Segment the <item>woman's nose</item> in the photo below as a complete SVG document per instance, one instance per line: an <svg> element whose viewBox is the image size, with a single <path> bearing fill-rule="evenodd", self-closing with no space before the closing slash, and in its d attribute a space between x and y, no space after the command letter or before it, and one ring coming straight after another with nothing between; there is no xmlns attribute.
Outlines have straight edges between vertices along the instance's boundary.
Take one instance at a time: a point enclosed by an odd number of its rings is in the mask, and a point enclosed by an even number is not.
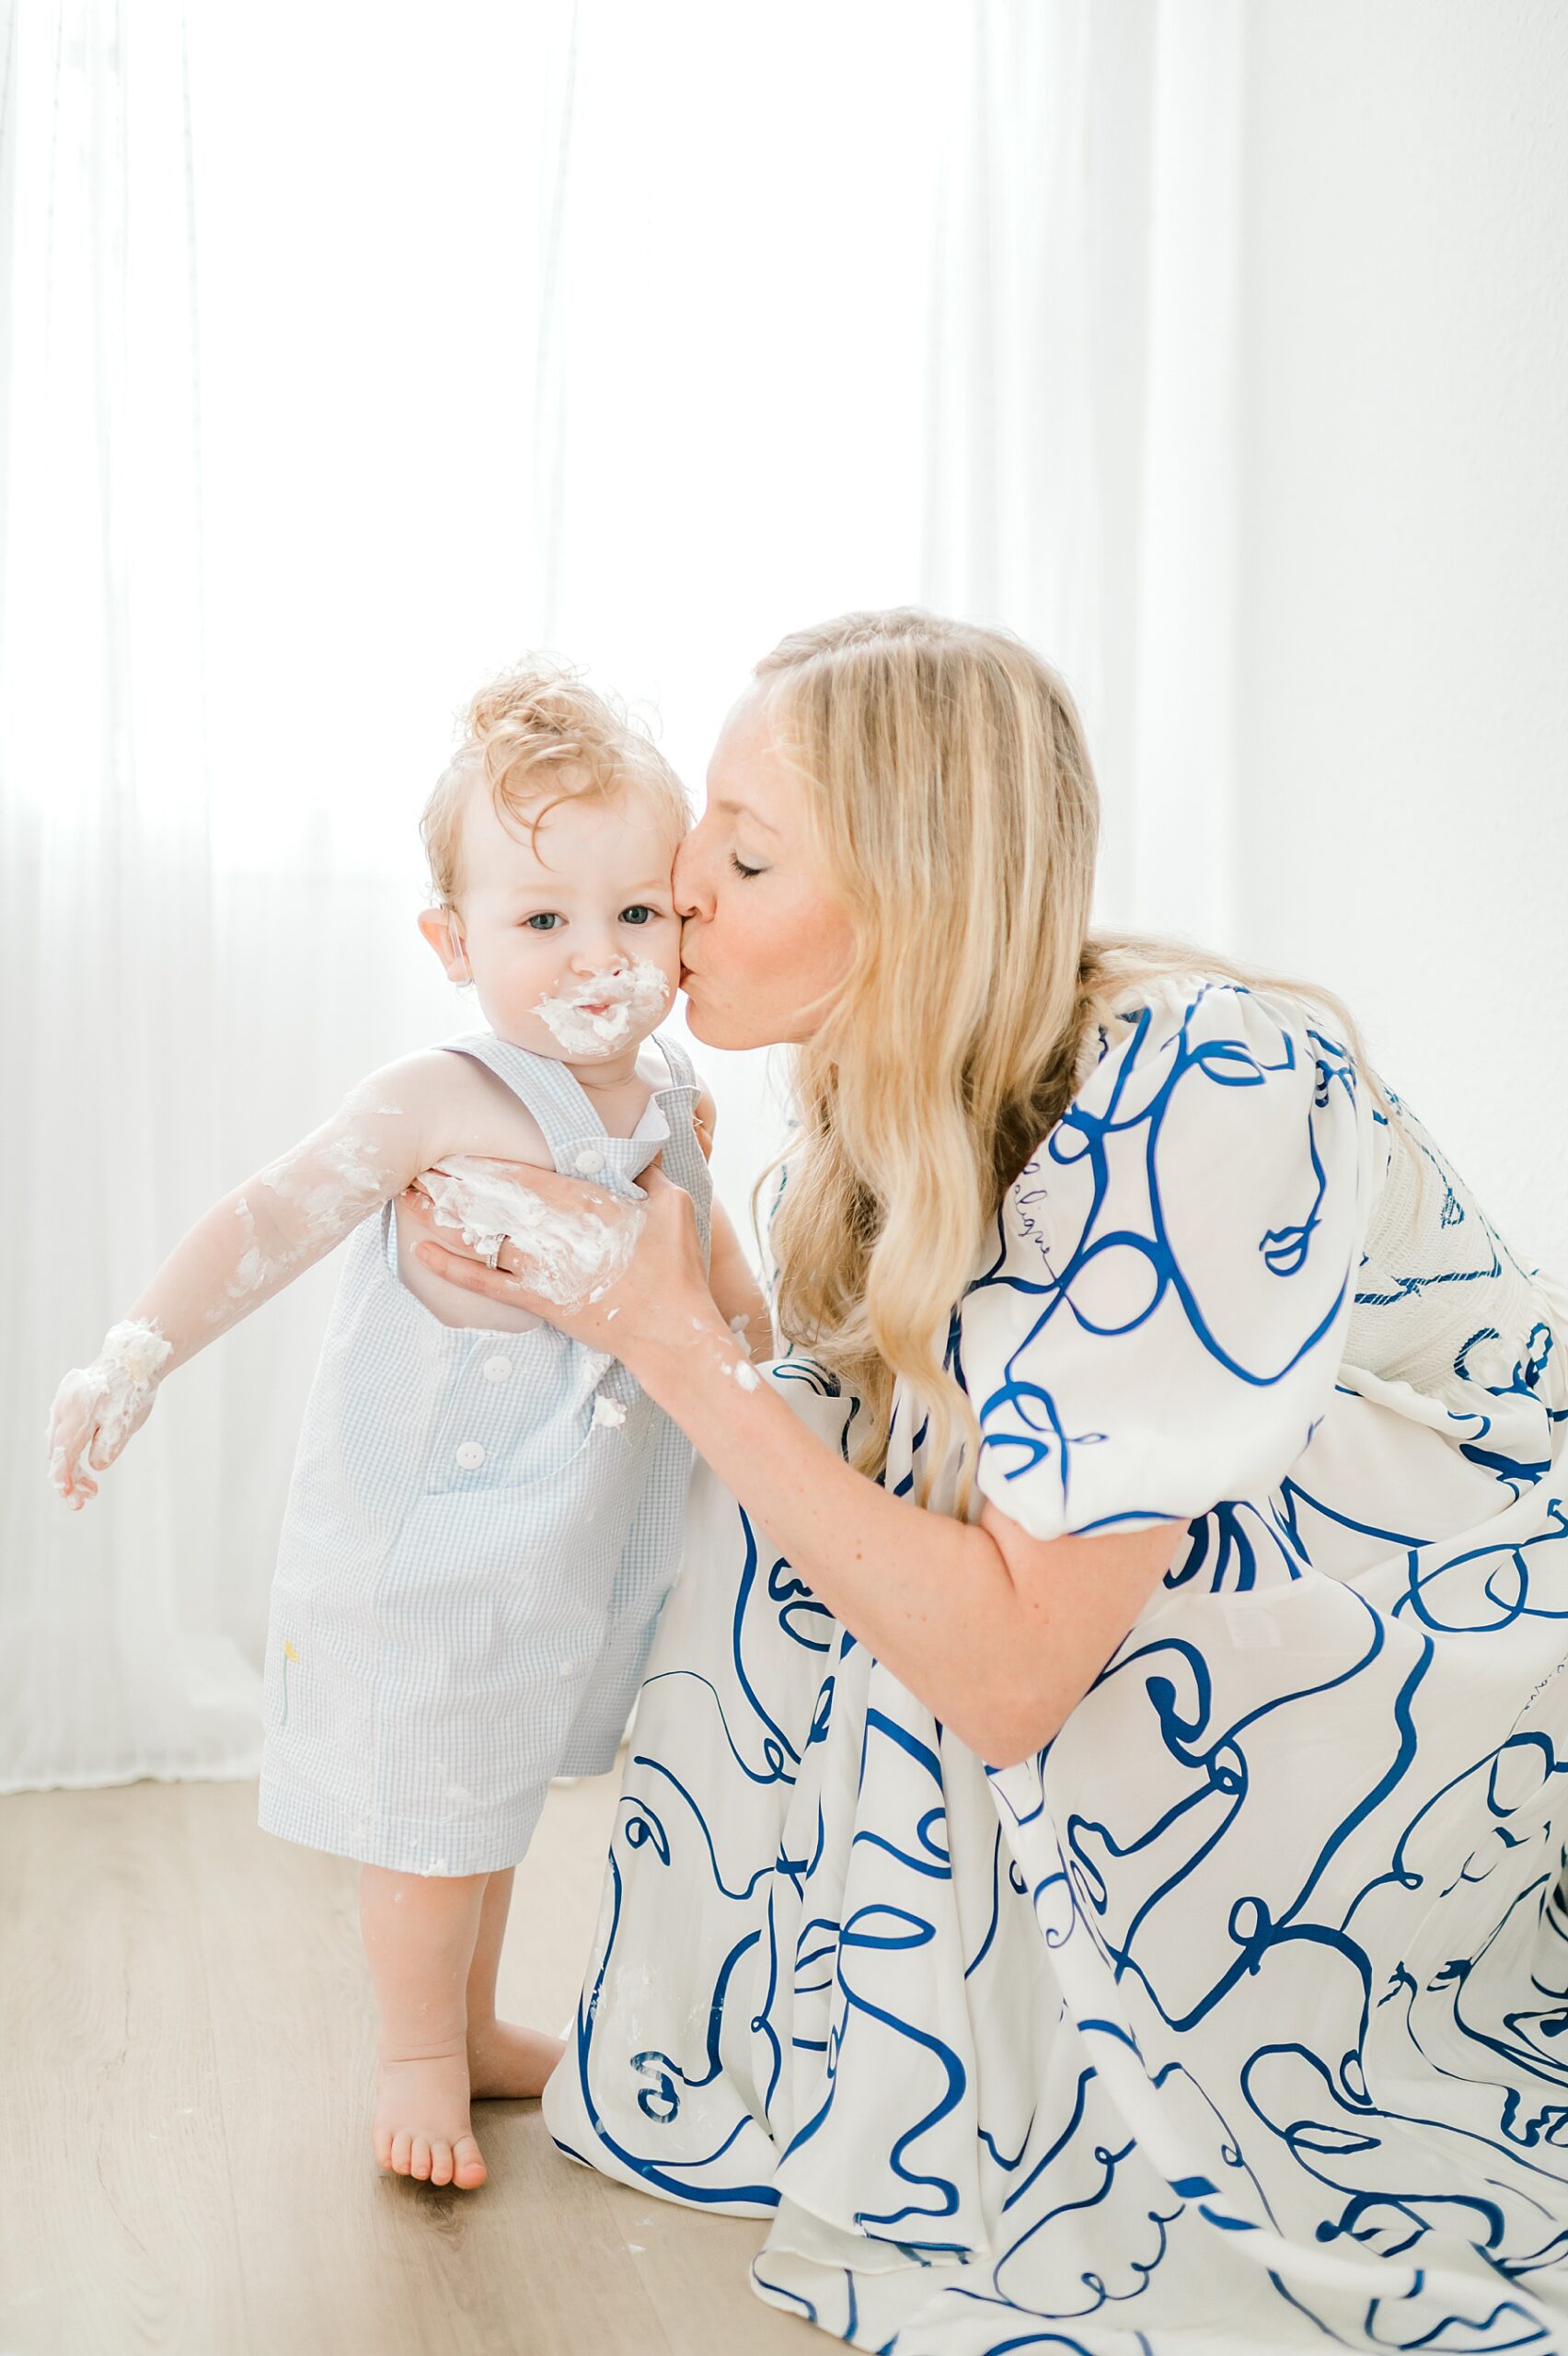
<svg viewBox="0 0 1568 2356"><path fill-rule="evenodd" d="M682 840L676 850L672 872L672 896L675 913L685 920L701 915L711 906L711 893L704 891L703 866L698 840L700 826Z"/></svg>

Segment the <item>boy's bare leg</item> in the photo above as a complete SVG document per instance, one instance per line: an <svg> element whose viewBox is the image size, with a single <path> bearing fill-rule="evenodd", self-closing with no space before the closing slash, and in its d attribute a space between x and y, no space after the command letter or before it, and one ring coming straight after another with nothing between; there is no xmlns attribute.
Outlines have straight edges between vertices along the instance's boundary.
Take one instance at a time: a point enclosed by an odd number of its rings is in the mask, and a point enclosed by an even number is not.
<svg viewBox="0 0 1568 2356"><path fill-rule="evenodd" d="M474 2097L536 2098L564 2050L559 2039L534 2029L496 2020L495 2008L497 1978L515 1869L509 1868L489 1876L467 1990L467 2047L471 2093Z"/></svg>
<svg viewBox="0 0 1568 2356"><path fill-rule="evenodd" d="M466 1988L476 1947L487 1875L450 1877L399 1873L366 1865L361 1874L361 1930L378 2004L380 2074L374 2133L376 2156L384 2169L467 2190L484 2183L487 2170L470 2123Z"/></svg>

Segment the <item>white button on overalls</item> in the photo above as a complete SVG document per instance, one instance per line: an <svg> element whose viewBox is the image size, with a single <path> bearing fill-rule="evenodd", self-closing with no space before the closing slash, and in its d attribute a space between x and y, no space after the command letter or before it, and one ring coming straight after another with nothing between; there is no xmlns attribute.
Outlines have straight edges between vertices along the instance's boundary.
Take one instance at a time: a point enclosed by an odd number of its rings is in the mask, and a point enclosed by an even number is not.
<svg viewBox="0 0 1568 2356"><path fill-rule="evenodd" d="M484 1360L481 1369L482 1375L488 1381L496 1382L507 1380L513 1372L512 1361L504 1357L497 1355Z"/></svg>
<svg viewBox="0 0 1568 2356"><path fill-rule="evenodd" d="M484 1461L486 1451L482 1444L473 1440L467 1440L459 1444L455 1450L455 1458L458 1464L465 1469L475 1469Z"/></svg>
<svg viewBox="0 0 1568 2356"><path fill-rule="evenodd" d="M580 1173L592 1174L600 1172L604 1167L604 1158L601 1150L592 1146L588 1146L580 1149L574 1157L574 1167Z"/></svg>

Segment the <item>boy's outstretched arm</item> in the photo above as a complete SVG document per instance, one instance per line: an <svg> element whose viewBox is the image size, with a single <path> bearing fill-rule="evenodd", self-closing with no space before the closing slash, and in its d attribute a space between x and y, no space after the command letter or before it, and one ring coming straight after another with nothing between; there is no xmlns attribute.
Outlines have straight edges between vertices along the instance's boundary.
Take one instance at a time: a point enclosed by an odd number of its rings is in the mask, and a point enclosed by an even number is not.
<svg viewBox="0 0 1568 2356"><path fill-rule="evenodd" d="M98 1491L92 1475L110 1464L149 1414L163 1379L333 1249L362 1219L403 1188L431 1158L432 1111L444 1068L440 1050L426 1050L380 1068L356 1086L329 1120L213 1206L179 1242L123 1319L111 1327L93 1364L66 1374L53 1402L49 1432L50 1476L60 1496L76 1509Z"/></svg>

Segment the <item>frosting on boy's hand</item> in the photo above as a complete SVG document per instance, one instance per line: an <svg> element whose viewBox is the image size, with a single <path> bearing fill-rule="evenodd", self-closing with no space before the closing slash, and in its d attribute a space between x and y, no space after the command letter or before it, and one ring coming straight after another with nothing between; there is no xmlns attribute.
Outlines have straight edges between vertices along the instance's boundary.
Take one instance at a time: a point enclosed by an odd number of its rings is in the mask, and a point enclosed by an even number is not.
<svg viewBox="0 0 1568 2356"><path fill-rule="evenodd" d="M172 1355L172 1345L150 1319L120 1322L109 1330L98 1357L87 1368L70 1369L60 1383L52 1410L49 1435L51 1481L62 1497L76 1510L98 1490L90 1472L108 1469L151 1411L165 1364Z"/></svg>

